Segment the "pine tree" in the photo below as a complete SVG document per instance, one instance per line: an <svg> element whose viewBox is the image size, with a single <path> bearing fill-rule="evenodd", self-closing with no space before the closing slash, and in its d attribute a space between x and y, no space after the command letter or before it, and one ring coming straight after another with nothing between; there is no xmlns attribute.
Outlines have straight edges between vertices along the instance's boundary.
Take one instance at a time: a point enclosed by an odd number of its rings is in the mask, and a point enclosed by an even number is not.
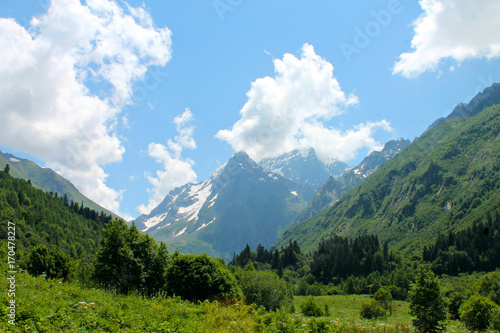
<svg viewBox="0 0 500 333"><path fill-rule="evenodd" d="M10 165L8 164L7 163L4 169L4 172L8 174L10 174Z"/></svg>
<svg viewBox="0 0 500 333"><path fill-rule="evenodd" d="M444 301L442 296L438 279L428 266L422 265L419 269L415 285L411 289L409 294L410 306L410 314L415 317L413 320L413 324L419 332L438 332L444 330L444 322L446 319L446 311Z"/></svg>

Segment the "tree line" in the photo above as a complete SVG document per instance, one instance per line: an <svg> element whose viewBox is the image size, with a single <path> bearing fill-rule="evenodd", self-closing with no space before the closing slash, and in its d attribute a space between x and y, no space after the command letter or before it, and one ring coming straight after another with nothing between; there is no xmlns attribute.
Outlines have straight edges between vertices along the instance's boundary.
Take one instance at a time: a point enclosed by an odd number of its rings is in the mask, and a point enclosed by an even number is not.
<svg viewBox="0 0 500 333"><path fill-rule="evenodd" d="M457 232L450 232L446 235L440 234L432 245L424 247L422 257L425 262L431 263L432 269L436 274L458 275L460 273L471 273L477 271L492 271L500 267L500 215L497 210L494 214L486 213L486 222L474 222L470 228Z"/></svg>

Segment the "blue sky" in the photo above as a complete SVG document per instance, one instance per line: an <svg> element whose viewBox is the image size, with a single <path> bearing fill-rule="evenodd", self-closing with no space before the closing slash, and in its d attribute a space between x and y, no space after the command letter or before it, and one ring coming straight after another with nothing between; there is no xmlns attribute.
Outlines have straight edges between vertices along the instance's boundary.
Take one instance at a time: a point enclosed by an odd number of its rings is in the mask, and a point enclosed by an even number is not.
<svg viewBox="0 0 500 333"><path fill-rule="evenodd" d="M245 150L256 160L300 147L314 146L324 160L336 158L353 165L389 140L401 137L414 140L436 119L449 113L456 104L467 101L484 88L500 80L500 4L496 1L439 0L411 1L404 0L314 1L259 1L237 0L179 1L152 0L142 1L74 0L2 2L0 14L0 148L58 170L90 198L130 219L154 207L169 190L190 181L204 181L237 150Z"/></svg>

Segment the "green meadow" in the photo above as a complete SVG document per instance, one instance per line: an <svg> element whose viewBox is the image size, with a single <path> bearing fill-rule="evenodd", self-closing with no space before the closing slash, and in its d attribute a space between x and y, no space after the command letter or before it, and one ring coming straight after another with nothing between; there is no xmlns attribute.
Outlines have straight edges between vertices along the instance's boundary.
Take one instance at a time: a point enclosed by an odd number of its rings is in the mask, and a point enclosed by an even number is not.
<svg viewBox="0 0 500 333"><path fill-rule="evenodd" d="M370 295L361 295L315 296L314 300L321 307L329 306L329 317L306 317L300 313L301 305L307 297L298 296L294 298L294 311L281 310L270 312L243 304L222 304L215 302L192 303L178 298L162 297L147 298L137 295L118 295L113 292L81 286L77 283L69 283L56 280L47 280L42 277L33 277L23 272L16 275L16 312L15 325L8 324L7 307L8 298L6 293L1 293L1 307L0 331L5 332L242 332L401 332L414 332L409 313L409 303L402 301L392 301L393 314L379 320L367 320L360 317L361 304L370 300ZM469 332L457 321L448 321L446 332ZM8 290L7 274L0 282L0 289Z"/></svg>

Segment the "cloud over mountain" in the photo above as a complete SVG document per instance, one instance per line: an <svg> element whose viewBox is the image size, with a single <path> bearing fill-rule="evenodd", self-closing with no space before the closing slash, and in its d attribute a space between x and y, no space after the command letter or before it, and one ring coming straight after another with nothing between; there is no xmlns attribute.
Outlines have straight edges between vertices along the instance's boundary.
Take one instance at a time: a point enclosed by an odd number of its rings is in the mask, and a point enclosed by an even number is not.
<svg viewBox="0 0 500 333"><path fill-rule="evenodd" d="M235 151L245 151L255 160L278 155L299 148L313 146L321 160L337 159L346 161L353 158L358 150L363 147L378 148L379 146L372 136L375 129L380 128L387 130L391 127L386 121L373 123L367 122L345 132L328 126L326 122L333 117L340 115L349 107L358 103L358 99L354 94L345 94L333 73L334 68L332 64L315 53L312 45L304 44L300 58L288 53L283 58L274 60L275 76L260 78L253 82L247 94L248 100L240 111L241 117L230 129L220 130L215 136L230 143Z"/></svg>
<svg viewBox="0 0 500 333"><path fill-rule="evenodd" d="M147 190L150 194L150 198L147 205L142 204L136 209L142 214L149 214L152 209L159 205L167 194L173 189L181 186L187 183L196 181L197 176L193 169L194 162L181 156L183 148L192 149L196 149L196 144L193 138L194 130L194 126L186 126L193 118L192 110L186 109L184 113L174 118L174 121L178 134L173 140L169 139L166 146L158 143L150 143L148 147L148 155L163 165L163 169L156 172L156 178L148 173L146 177L153 188Z"/></svg>

